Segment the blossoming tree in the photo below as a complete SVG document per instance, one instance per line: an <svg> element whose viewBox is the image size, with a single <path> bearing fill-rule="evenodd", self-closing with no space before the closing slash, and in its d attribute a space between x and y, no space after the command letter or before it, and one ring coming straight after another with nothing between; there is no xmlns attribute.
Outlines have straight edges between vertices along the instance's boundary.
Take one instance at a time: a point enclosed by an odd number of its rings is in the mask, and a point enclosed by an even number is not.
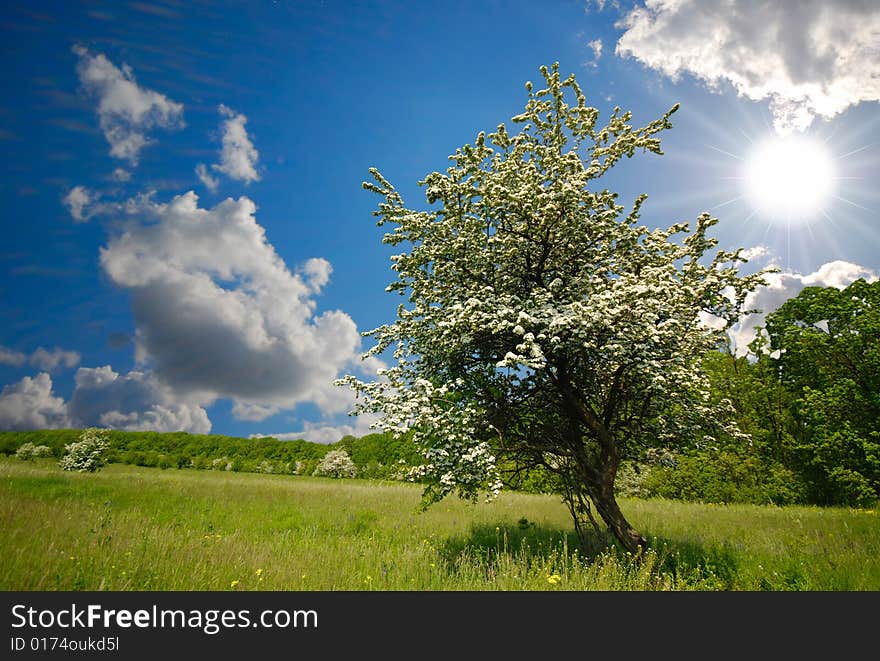
<svg viewBox="0 0 880 661"><path fill-rule="evenodd" d="M717 221L704 213L691 233L687 222L652 230L638 223L643 194L625 216L615 194L594 183L623 157L641 150L662 154L657 133L668 127L676 107L641 129L630 127L631 114L616 109L605 126L597 128L598 110L589 106L573 75L562 81L557 66L540 68L547 87L536 92L528 82L526 110L511 121L523 126L515 136L503 126L456 151L446 172L432 172L423 181L429 210L409 210L393 187L376 169L364 187L384 197L375 213L380 226L390 226L383 242L405 249L391 259L398 278L387 289L407 297L394 322L365 333L377 340L367 356L393 349L396 363L372 383L349 376L342 380L359 393L355 413L382 412L380 426L395 435L409 434L425 458L414 474L426 484L425 505L454 492L469 499L501 490L498 458L526 467L542 466L554 476L583 543L591 526L601 529L594 511L625 549L636 551L647 542L628 522L616 502L613 482L621 460L656 445L664 447L696 440L709 422L726 419L711 406L698 362L740 314L746 293L758 283L761 274L745 276L739 273L740 251L703 256L718 243L706 233Z"/></svg>

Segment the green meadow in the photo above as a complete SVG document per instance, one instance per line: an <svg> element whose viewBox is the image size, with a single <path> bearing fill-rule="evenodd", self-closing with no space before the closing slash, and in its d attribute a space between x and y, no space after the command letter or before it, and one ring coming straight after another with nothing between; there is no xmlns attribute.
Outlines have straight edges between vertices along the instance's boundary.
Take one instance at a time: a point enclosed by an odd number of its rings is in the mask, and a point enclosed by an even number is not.
<svg viewBox="0 0 880 661"><path fill-rule="evenodd" d="M419 486L408 483L177 469L163 470L114 463L93 474L63 472L53 460L24 461L0 457L0 590L420 590L818 590L855 591L880 590L880 515L874 510L683 503L661 499L621 501L630 521L652 540L652 551L638 559L606 546L585 555L576 545L569 514L556 496L506 492L493 503L472 503L450 498L421 512Z"/></svg>

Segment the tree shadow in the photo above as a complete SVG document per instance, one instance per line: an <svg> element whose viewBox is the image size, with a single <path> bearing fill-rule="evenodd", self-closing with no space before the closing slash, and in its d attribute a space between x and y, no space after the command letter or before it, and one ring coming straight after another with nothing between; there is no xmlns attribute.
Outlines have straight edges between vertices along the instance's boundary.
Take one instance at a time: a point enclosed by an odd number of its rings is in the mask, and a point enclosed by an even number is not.
<svg viewBox="0 0 880 661"><path fill-rule="evenodd" d="M488 524L472 525L468 533L447 538L438 550L442 558L452 566L460 559L466 556L492 562L503 555L514 555L545 560L554 557L570 558L574 555L594 557L615 547L613 541L609 536L593 531L584 549L574 531L555 527L543 527L523 518L513 525L508 522L499 522L494 525Z"/></svg>
<svg viewBox="0 0 880 661"><path fill-rule="evenodd" d="M581 561L591 562L611 556L629 564L634 558L608 534L590 530L584 546L574 531L561 528L540 526L523 518L515 525L505 522L472 526L467 534L449 537L439 546L438 551L452 574L464 559L476 560L489 568L505 555L529 563L536 562L545 564L552 560L572 560L575 555ZM735 549L730 545L706 545L694 540L648 536L651 556L655 571L668 577L672 586L723 591L737 589L738 564Z"/></svg>
<svg viewBox="0 0 880 661"><path fill-rule="evenodd" d="M725 591L736 589L738 570L736 553L732 545L726 543L722 545L705 545L697 541L648 536L650 549L657 554L659 571L669 574L677 584L683 582L692 585L700 584L705 588Z"/></svg>

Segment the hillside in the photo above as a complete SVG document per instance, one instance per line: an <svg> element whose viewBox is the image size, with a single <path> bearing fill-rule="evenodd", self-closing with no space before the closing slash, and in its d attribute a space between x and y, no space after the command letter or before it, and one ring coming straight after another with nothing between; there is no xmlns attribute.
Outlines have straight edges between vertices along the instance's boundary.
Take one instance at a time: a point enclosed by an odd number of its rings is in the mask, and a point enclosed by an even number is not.
<svg viewBox="0 0 880 661"><path fill-rule="evenodd" d="M359 438L345 437L336 443L327 445L301 440L282 441L271 437L249 439L219 435L204 435L181 432L166 433L111 430L108 462L162 468L187 468L287 474L311 474L319 461L331 449L344 449L349 454L363 477L389 477L398 470L400 460L408 461L414 458L412 450L400 441L395 441L382 434L372 434ZM49 446L56 458L64 454L64 446L77 440L82 431L75 429L0 432L0 454L11 455L24 443Z"/></svg>

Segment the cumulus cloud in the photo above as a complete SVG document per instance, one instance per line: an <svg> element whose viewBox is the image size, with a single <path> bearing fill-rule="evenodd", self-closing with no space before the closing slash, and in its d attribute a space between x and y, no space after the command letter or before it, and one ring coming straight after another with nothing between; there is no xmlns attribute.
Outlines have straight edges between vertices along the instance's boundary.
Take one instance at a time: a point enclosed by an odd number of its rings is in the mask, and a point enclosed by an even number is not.
<svg viewBox="0 0 880 661"><path fill-rule="evenodd" d="M117 374L109 365L95 368L80 368L75 375L76 386L68 407L70 417L78 422L78 426L96 426L137 431L156 431L160 432L185 431L196 433L208 433L212 426L206 411L195 399L182 397L160 381L152 373L134 370L124 375Z"/></svg>
<svg viewBox="0 0 880 661"><path fill-rule="evenodd" d="M52 378L46 373L41 373L34 377L25 377L15 383L5 386L0 393L0 429L9 430L22 430L52 428L67 428L72 426L64 399L54 396Z"/></svg>
<svg viewBox="0 0 880 661"><path fill-rule="evenodd" d="M349 416L350 423L344 423L328 420L303 422L301 431L276 433L268 435L281 440L291 440L302 439L317 443L333 443L348 435L359 437L378 431L372 426L378 424L382 417L380 414L368 413L362 413L355 416ZM351 370L367 378L383 378L380 374L380 370L387 369L387 364L375 356L369 356L349 366ZM354 398L350 390L343 391L348 410L353 408ZM258 438L268 436L264 434L253 434L250 438Z"/></svg>
<svg viewBox="0 0 880 661"><path fill-rule="evenodd" d="M42 370L51 372L60 366L72 368L79 364L81 358L79 352L64 350L55 346L51 351L39 346L31 355L29 359L30 364L37 367Z"/></svg>
<svg viewBox="0 0 880 661"><path fill-rule="evenodd" d="M769 251L767 247L762 245L759 245L743 250L740 255L745 259L750 261L760 259L769 256Z"/></svg>
<svg viewBox="0 0 880 661"><path fill-rule="evenodd" d="M75 45L72 51L79 57L77 72L83 88L99 102L97 110L101 128L111 147L110 154L117 158L127 160L132 166L137 164L141 150L151 142L146 132L155 127L170 129L182 126L183 105L173 101L158 92L138 86L130 66L123 65L120 69L101 53L93 54L80 45Z"/></svg>
<svg viewBox="0 0 880 661"><path fill-rule="evenodd" d="M832 118L859 102L880 100L880 79L877 75L878 48L877 35L880 30L880 5L862 0L802 0L798 2L762 2L755 0L646 0L645 6L636 6L617 25L625 29L615 48L618 55L632 57L674 79L686 72L714 87L726 81L741 95L752 100L769 100L776 130L781 133L807 129L815 117Z"/></svg>
<svg viewBox="0 0 880 661"><path fill-rule="evenodd" d="M834 287L842 289L860 278L873 282L877 280L878 274L870 269L853 263L838 260L826 263L809 275L790 271L770 274L764 277L768 284L758 288L749 294L745 303L747 309L754 309L762 311L748 316L732 327L730 332L736 354L741 356L749 353L748 346L755 338L763 325L766 315L776 310L787 300L798 295L806 286Z"/></svg>
<svg viewBox="0 0 880 661"><path fill-rule="evenodd" d="M208 433L212 427L206 411L195 399L182 397L160 382L154 375L147 372L132 371L125 375L118 374L109 366L94 368L80 368L75 375L75 388L69 402L54 394L52 378L45 371L34 377L25 377L18 382L5 386L0 394L0 429L13 430L76 428L94 426L128 430L169 432L174 431L188 431L194 433Z"/></svg>
<svg viewBox="0 0 880 661"><path fill-rule="evenodd" d="M248 184L261 178L256 168L259 157L259 153L253 144L246 130L247 117L221 104L219 108L219 113L226 118L223 123L222 147L220 154L220 163L210 166L213 170L224 174L231 179L242 181ZM201 163L196 166L196 174L205 186L214 192L219 184L218 179L211 176L206 165Z"/></svg>
<svg viewBox="0 0 880 661"><path fill-rule="evenodd" d="M95 198L92 192L84 186L79 185L74 187L66 194L62 200L75 222L80 223L88 221L90 215L86 208L93 202Z"/></svg>
<svg viewBox="0 0 880 661"><path fill-rule="evenodd" d="M303 266L301 271L305 277L307 283L313 292L319 293L328 282L332 273L332 266L328 261L322 258L310 258Z"/></svg>
<svg viewBox="0 0 880 661"><path fill-rule="evenodd" d="M176 393L203 401L212 398L232 398L236 415L254 421L305 402L312 402L326 415L348 410L352 394L332 384L341 371L357 360L362 343L354 321L342 311L317 312L314 296L330 275L327 260L308 260L300 273L290 271L269 242L255 218L256 205L246 197L228 199L211 209L199 208L196 193L188 192L163 205L143 198L127 210L140 216L101 250L102 267L113 282L130 291L137 332L137 357Z"/></svg>
<svg viewBox="0 0 880 661"><path fill-rule="evenodd" d="M261 179L255 167L260 155L249 138L245 126L247 118L244 114L238 113L222 104L219 107L219 113L227 119L223 122L224 132L222 140L221 163L212 167L231 178L249 183Z"/></svg>

